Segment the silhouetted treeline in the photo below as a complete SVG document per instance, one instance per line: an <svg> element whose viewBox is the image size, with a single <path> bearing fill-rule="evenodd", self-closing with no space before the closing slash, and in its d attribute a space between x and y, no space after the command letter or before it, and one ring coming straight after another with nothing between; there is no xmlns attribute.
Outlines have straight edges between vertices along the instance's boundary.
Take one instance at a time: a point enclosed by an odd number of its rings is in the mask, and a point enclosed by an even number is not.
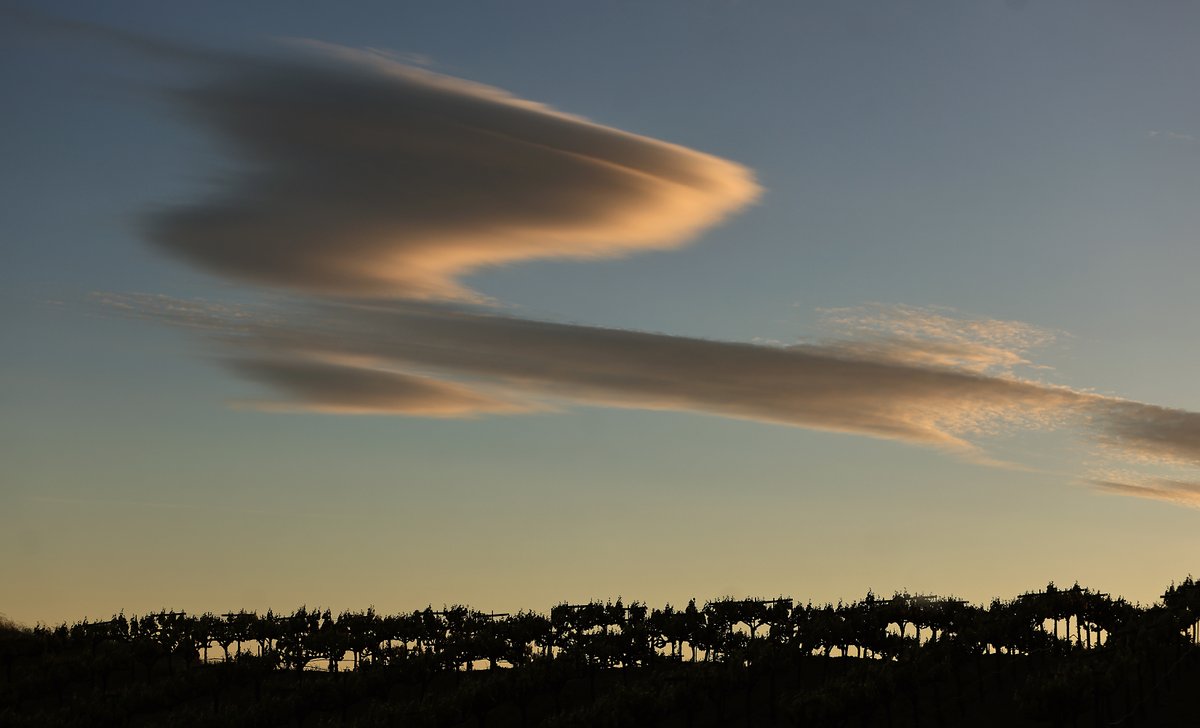
<svg viewBox="0 0 1200 728"><path fill-rule="evenodd" d="M0 725L625 725L882 725L1173 725L1200 725L1200 709L1187 696L1200 695L1200 586L1190 578L1164 592L1161 602L1143 607L1074 585L975 606L958 599L903 594L821 606L787 599L724 599L677 609L618 601L557 605L549 613L492 614L458 606L394 615L301 609L289 614L234 612L219 615L166 612L36 628L0 627L4 681L0 696Z"/></svg>

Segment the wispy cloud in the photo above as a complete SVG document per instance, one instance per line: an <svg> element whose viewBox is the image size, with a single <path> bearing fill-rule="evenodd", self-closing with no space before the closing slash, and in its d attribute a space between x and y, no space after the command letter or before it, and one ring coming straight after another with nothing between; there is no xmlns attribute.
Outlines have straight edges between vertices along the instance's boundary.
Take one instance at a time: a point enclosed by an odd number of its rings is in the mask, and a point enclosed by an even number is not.
<svg viewBox="0 0 1200 728"><path fill-rule="evenodd" d="M982 373L1011 373L1016 366L1045 369L1026 358L1028 351L1053 343L1062 333L1021 322L978 318L966 318L954 310L942 308L924 308L900 305L871 304L857 307L821 309L823 327L832 335L821 343L823 347L840 350L853 357L937 367L947 367Z"/></svg>
<svg viewBox="0 0 1200 728"><path fill-rule="evenodd" d="M606 127L490 87L399 63L381 54L308 41L298 44L286 58L243 58L237 63L210 66L212 79L171 93L183 115L217 134L238 168L218 182L210 199L157 212L146 223L146 234L155 244L214 271L236 278L312 292L428 299L479 300L458 278L480 268L531 259L612 257L676 247L756 199L761 192L751 172L740 165L684 147Z"/></svg>
<svg viewBox="0 0 1200 728"><path fill-rule="evenodd" d="M1022 372L1037 367L1029 353L1059 335L1021 322L963 318L952 311L879 306L824 311L829 337L784 346L709 340L517 318L464 304L481 300L460 279L481 268L532 259L609 257L678 246L756 200L761 191L749 169L711 155L600 125L497 89L406 65L378 53L305 41L294 55L273 58L187 52L178 55L208 74L205 81L170 94L186 117L218 135L237 164L207 199L158 211L146 219L145 232L153 244L226 276L292 290L302 298L255 306L181 301L163 296L103 295L110 310L188 328L216 341L230 369L273 390L280 399L250 403L268 409L454 417L540 412L578 405L692 412L898 440L987 460L987 436L1003 430L1071 428L1113 458L1200 466L1200 415L1049 384ZM1188 503L1195 491L1187 480L1130 481L1098 479L1093 484L1111 491ZM134 39L145 51L169 57L170 46Z"/></svg>
<svg viewBox="0 0 1200 728"><path fill-rule="evenodd" d="M1161 477L1149 478L1135 476L1127 480L1095 479L1089 481L1092 486L1101 491L1112 494L1159 500L1200 509L1200 481L1187 481Z"/></svg>
<svg viewBox="0 0 1200 728"><path fill-rule="evenodd" d="M255 401L244 403L258 408L279 411L311 411L341 414L401 414L413 416L447 418L476 416L483 414L529 412L540 408L495 396L452 382L372 366L368 363L356 365L344 365L313 358L255 358L229 360L228 364L233 371L248 379L264 383L290 397L290 402Z"/></svg>
<svg viewBox="0 0 1200 728"><path fill-rule="evenodd" d="M1071 428L1106 455L1125 461L1200 466L1200 414L1130 401L979 368L980 355L1005 369L1012 358L992 352L1047 340L1049 333L1015 323L966 320L954 325L948 313L901 307L895 315L908 331L903 356L881 356L870 340L858 347L853 339L785 346L719 341L516 318L481 310L411 303L327 301L296 306L278 305L258 315L216 307L209 318L200 304L186 305L163 297L106 296L120 308L215 337L237 360L238 371L290 398L276 407L331 411L456 416L544 411L579 405L693 412L897 440L938 448L986 461L987 438L1003 431ZM986 340L985 354L946 356L937 343L927 355L918 354L919 342L946 336ZM932 321L928 334L915 322Z"/></svg>
<svg viewBox="0 0 1200 728"><path fill-rule="evenodd" d="M1147 136L1152 139L1174 142L1187 143L1192 143L1196 141L1196 137L1192 134L1170 131L1152 130L1148 132Z"/></svg>
<svg viewBox="0 0 1200 728"><path fill-rule="evenodd" d="M1100 399L1092 414L1095 428L1103 444L1127 457L1138 457L1147 461L1184 465L1200 465L1200 413L1115 399Z"/></svg>

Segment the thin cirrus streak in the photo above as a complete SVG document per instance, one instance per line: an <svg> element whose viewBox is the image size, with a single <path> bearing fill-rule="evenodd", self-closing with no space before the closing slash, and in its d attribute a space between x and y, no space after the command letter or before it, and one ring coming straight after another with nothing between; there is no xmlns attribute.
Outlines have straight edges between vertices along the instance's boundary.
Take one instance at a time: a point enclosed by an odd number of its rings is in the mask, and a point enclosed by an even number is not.
<svg viewBox="0 0 1200 728"><path fill-rule="evenodd" d="M1130 496L1164 501L1176 504L1200 508L1200 481L1187 481L1162 477L1140 477L1136 475L1126 480L1092 479L1088 482L1100 491L1117 495Z"/></svg>
<svg viewBox="0 0 1200 728"><path fill-rule="evenodd" d="M460 384L431 377L309 358L245 358L229 360L228 364L239 375L250 380L264 383L290 396L293 402L254 403L258 408L282 411L297 410L342 414L402 414L425 417L451 418L533 411L534 407L483 392Z"/></svg>
<svg viewBox="0 0 1200 728"><path fill-rule="evenodd" d="M530 259L618 257L639 251L673 249L757 199L761 191L751 172L741 165L680 146L596 124L494 88L399 63L376 54L306 40L298 53L286 58L241 58L237 64L209 63L211 79L168 94L185 117L216 133L240 165L219 182L220 193L192 204L167 208L148 216L144 228L151 243L213 271L239 279L312 293L434 300L483 300L457 279L480 268Z"/></svg>
<svg viewBox="0 0 1200 728"><path fill-rule="evenodd" d="M1110 397L1002 374L985 374L968 366L933 365L919 355L903 356L894 338L881 333L887 347L863 339L781 346L718 341L516 318L479 310L414 303L347 301L256 309L182 302L164 297L109 294L101 298L110 308L202 332L224 345L231 368L291 398L286 402L257 403L258 407L407 415L466 416L548 411L566 404L693 412L898 440L971 456L987 456L980 442L999 430L1073 428L1115 458L1195 467L1200 465L1200 414ZM939 312L930 333L911 330L907 342L954 340L960 351L969 350L973 336L986 351L1025 340L1000 333L1009 322L992 322L985 335L972 330L990 322L968 322L954 331L944 328L951 320ZM1165 499L1166 487L1121 489L1091 481L1102 490L1196 504L1189 494ZM910 324L919 309L903 309Z"/></svg>

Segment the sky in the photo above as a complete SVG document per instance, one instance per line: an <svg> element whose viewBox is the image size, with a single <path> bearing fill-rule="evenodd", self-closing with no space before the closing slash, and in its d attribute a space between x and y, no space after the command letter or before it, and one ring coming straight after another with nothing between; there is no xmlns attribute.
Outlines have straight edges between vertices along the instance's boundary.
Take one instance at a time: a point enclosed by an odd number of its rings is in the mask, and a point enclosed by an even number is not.
<svg viewBox="0 0 1200 728"><path fill-rule="evenodd" d="M1200 449L1199 317L1200 127L1198 8L1183 2L698 2L193 3L52 1L0 7L0 191L0 614L25 624L159 610L291 609L301 605L393 612L456 602L501 612L606 597L661 603L780 594L821 602L903 590L983 600L1073 581L1146 604L1197 568Z"/></svg>

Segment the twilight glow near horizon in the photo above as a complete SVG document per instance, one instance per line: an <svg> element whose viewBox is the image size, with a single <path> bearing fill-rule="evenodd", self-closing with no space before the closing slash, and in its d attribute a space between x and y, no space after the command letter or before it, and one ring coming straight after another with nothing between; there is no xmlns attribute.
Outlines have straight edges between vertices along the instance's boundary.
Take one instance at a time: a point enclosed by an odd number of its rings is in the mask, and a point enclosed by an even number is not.
<svg viewBox="0 0 1200 728"><path fill-rule="evenodd" d="M0 226L0 549L0 615L27 624L158 610L290 609L302 604L390 612L454 603L507 611L599 597L666 603L779 594L820 602L905 590L982 600L1072 581L1143 603L1196 569L1200 545L1200 243L1199 10L1185 4L1098 2L683 2L600 4L449 2L433 4L207 3L193 7L57 1L6 11L0 42L5 208Z"/></svg>

